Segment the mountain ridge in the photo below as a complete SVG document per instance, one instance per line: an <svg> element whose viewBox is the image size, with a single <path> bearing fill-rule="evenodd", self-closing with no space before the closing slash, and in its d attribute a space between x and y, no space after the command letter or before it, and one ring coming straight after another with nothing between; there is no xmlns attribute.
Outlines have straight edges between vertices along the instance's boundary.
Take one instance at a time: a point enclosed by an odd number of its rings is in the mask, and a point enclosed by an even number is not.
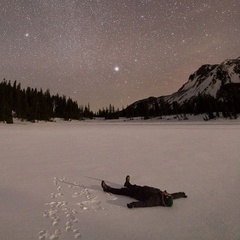
<svg viewBox="0 0 240 240"><path fill-rule="evenodd" d="M177 96L173 96L174 92L168 100L174 99L176 101L180 104L187 100L188 100L192 97L196 96L199 94L208 94L216 98L217 93L223 85L230 83L240 83L240 57L235 59L226 60L220 64L208 65L210 64L203 65L195 72L189 76L188 82L183 85L177 92ZM184 93L187 92L187 94Z"/></svg>
<svg viewBox="0 0 240 240"><path fill-rule="evenodd" d="M138 104L139 102L151 100L156 99L162 99L170 103L177 102L181 105L186 101L188 101L192 98L197 96L200 94L208 94L216 98L216 96L221 87L229 83L240 83L240 56L236 59L228 59L224 61L220 64L212 64L214 65L206 64L202 65L200 68L190 75L188 80L178 91L166 96L154 97L150 97L145 99L139 100L130 105Z"/></svg>
<svg viewBox="0 0 240 240"><path fill-rule="evenodd" d="M193 73L189 77L187 82L183 84L179 90L169 95L157 97L151 97L136 101L126 108L126 112L132 112L132 115L136 116L157 115L161 115L179 112L179 111L191 113L193 112L196 104L208 104L217 105L210 108L216 111L225 111L224 108L232 109L231 103L238 113L240 107L236 107L238 100L240 103L240 57L233 59L227 59L219 64L205 64L201 66ZM203 107L200 112L204 112Z"/></svg>

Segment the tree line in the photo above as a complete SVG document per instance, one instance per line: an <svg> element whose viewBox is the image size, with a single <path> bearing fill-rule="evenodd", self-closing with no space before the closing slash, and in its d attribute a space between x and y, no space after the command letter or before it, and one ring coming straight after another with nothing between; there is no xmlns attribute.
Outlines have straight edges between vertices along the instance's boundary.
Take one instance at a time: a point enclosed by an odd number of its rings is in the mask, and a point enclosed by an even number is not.
<svg viewBox="0 0 240 240"><path fill-rule="evenodd" d="M72 100L71 98L65 98L67 96L51 95L49 90L44 91L41 89L39 90L28 87L27 89L22 89L20 84L15 81L12 85L11 81L7 81L4 79L0 84L0 121L4 121L8 123L13 123L13 117L14 117L29 121L44 120L49 121L54 118L62 118L66 120L73 119L79 120L83 118L93 118L94 115L92 111L90 111L90 106L78 106L77 102Z"/></svg>
<svg viewBox="0 0 240 240"><path fill-rule="evenodd" d="M154 117L159 117L169 115L182 115L183 117L187 114L192 114L196 115L205 113L207 115L206 120L215 118L220 116L220 112L224 117L233 118L237 118L237 116L240 112L240 83L231 83L222 86L218 92L216 98L210 95L199 95L180 105L177 101L170 103L163 98L165 97L156 98L151 96L149 99L140 101L121 110L117 109L111 104L108 107L100 109L98 112L94 113L90 110L90 105L84 106L79 106L77 102L65 96L51 95L49 90L44 91L41 89L39 90L28 87L27 89L22 89L20 83L8 81L4 79L0 84L0 120L9 123L13 123L13 117L33 122L39 120L50 121L55 118L61 118L65 120L70 120L72 119L81 120L86 118L91 119L97 117L108 119L117 119L121 117L129 118L138 117L142 117L146 119Z"/></svg>

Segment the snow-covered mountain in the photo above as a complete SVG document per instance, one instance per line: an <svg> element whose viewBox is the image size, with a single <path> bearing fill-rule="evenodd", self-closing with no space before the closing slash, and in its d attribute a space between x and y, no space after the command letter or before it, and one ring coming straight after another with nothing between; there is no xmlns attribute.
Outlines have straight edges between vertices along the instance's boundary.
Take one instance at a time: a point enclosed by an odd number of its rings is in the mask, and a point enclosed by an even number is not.
<svg viewBox="0 0 240 240"><path fill-rule="evenodd" d="M200 95L210 95L215 98L217 98L217 93L226 86L230 84L236 85L240 85L240 56L236 59L230 59L226 60L220 64L211 65L207 64L208 65L202 65L199 69L189 76L188 81L176 92L170 95L166 96L157 97L152 97L138 101L128 107L136 109L147 105L150 109L158 103L159 106L162 101L172 104L173 102L177 102L180 106L181 105L188 102L194 98Z"/></svg>
<svg viewBox="0 0 240 240"><path fill-rule="evenodd" d="M186 101L188 101L194 97L205 94L210 95L216 98L218 91L225 85L232 83L240 83L240 57L236 59L227 60L220 64L212 65L203 65L189 77L188 82L183 85L177 92L164 98L169 102L177 101L180 105Z"/></svg>

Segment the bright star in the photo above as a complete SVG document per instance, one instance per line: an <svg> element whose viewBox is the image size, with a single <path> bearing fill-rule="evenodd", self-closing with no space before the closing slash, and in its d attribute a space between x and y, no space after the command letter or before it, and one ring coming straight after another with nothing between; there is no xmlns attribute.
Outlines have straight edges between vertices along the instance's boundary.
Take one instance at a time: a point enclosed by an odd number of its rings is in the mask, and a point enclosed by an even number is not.
<svg viewBox="0 0 240 240"><path fill-rule="evenodd" d="M28 37L29 37L29 33L26 33L25 36Z"/></svg>
<svg viewBox="0 0 240 240"><path fill-rule="evenodd" d="M117 65L114 69L117 73L120 69Z"/></svg>

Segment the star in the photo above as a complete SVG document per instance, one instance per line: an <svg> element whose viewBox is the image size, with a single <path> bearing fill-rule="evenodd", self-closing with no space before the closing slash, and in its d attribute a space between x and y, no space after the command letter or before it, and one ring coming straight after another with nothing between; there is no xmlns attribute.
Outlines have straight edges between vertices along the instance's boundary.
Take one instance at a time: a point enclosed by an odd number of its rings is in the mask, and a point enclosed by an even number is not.
<svg viewBox="0 0 240 240"><path fill-rule="evenodd" d="M159 96L174 93L188 80L189 75L204 64L216 64L224 60L238 57L240 33L239 28L239 19L240 5L237 0L203 1L198 0L186 1L140 0L136 1L126 0L119 1L101 0L35 1L31 0L17 1L5 0L0 2L1 15L0 58L0 81L4 78L11 80L16 80L24 86L34 87L38 86L44 90L48 89L53 93L61 93L77 101L79 105L86 105L89 101L92 110L96 111L106 106L110 103L116 107L125 107L130 104L132 99L139 100L148 96ZM131 95L131 99L126 98Z"/></svg>
<svg viewBox="0 0 240 240"><path fill-rule="evenodd" d="M116 71L114 72L119 72L120 70L121 69L117 66L115 66L114 70Z"/></svg>

